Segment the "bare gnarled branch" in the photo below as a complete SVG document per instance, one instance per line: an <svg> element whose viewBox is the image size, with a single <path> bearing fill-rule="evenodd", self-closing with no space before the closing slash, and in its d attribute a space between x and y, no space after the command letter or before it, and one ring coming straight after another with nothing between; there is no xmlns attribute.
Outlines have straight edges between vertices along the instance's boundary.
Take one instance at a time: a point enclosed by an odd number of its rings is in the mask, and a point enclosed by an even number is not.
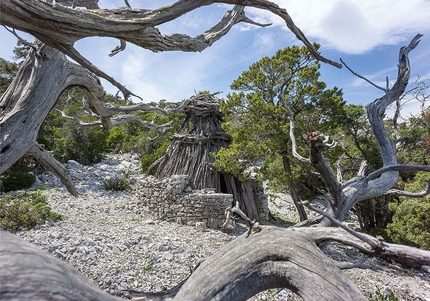
<svg viewBox="0 0 430 301"><path fill-rule="evenodd" d="M410 192L402 190L394 189L389 190L386 194L388 194L398 196L402 196L412 198L422 198L430 194L430 180L429 178L426 182L426 187L420 192Z"/></svg>
<svg viewBox="0 0 430 301"><path fill-rule="evenodd" d="M113 78L94 65L80 54L74 47L75 42L86 37L103 36L119 38L121 45L111 52L111 56L124 49L127 41L143 48L155 51L189 51L196 52L204 50L225 35L237 23L244 22L263 27L270 24L260 24L249 19L244 12L244 6L250 6L267 10L279 16L285 20L287 26L306 46L316 59L340 68L340 64L329 60L320 55L293 21L286 10L269 1L261 0L246 1L242 0L208 1L179 1L154 10L140 9L127 7L109 10L93 9L98 7L94 1L63 1L51 3L40 1L31 1L31 4L25 1L19 1L3 0L0 5L2 13L1 24L6 25L30 33L46 44L63 52L98 76L104 78L118 88L123 94L126 100L131 95L138 97ZM155 26L171 21L202 6L215 3L222 3L235 4L234 8L226 13L215 26L194 38L184 34L175 34L163 35ZM67 6L58 4L86 6L91 10L76 10ZM37 22L44 18L46 22Z"/></svg>
<svg viewBox="0 0 430 301"><path fill-rule="evenodd" d="M32 147L27 151L26 155L30 156L36 160L40 163L46 168L53 173L60 179L67 189L72 195L77 196L78 194L75 187L70 175L67 169L63 166L56 160L55 160L53 156L46 151L38 144L34 143Z"/></svg>
<svg viewBox="0 0 430 301"><path fill-rule="evenodd" d="M398 164L396 165L386 166L379 169L373 172L366 176L363 180L363 185L366 186L369 181L378 177L387 172L396 171L425 171L430 172L430 165L418 165L402 164Z"/></svg>
<svg viewBox="0 0 430 301"><path fill-rule="evenodd" d="M309 158L302 157L297 151L297 145L294 133L295 125L294 121L294 117L290 109L290 108L286 102L283 95L288 81L286 81L281 85L280 90L278 94L278 99L286 110L288 114L290 123L289 132L290 139L292 144L292 152L294 157L300 161L307 163L311 163Z"/></svg>
<svg viewBox="0 0 430 301"><path fill-rule="evenodd" d="M379 89L387 93L389 89L388 84L387 82L387 88L383 88L377 85L368 79L355 72L341 59L340 60L345 67L353 74L369 83L370 84L378 89ZM388 82L388 79L387 80Z"/></svg>

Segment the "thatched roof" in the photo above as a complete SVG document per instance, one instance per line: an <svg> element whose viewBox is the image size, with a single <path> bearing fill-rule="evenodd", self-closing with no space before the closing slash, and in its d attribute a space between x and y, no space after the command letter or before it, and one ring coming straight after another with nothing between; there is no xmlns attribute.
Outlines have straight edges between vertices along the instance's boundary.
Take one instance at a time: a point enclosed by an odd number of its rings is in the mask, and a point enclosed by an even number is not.
<svg viewBox="0 0 430 301"><path fill-rule="evenodd" d="M213 94L201 94L190 98L187 106L183 108L184 119L173 136L171 145L167 150L165 155L161 161L155 174L156 178L161 178L176 175L185 174L189 176L193 189L213 188L220 193L221 191L220 175L211 166L215 159L209 154L217 151L222 147L228 147L231 141L231 137L224 132L221 127L222 114L219 108L220 100Z"/></svg>

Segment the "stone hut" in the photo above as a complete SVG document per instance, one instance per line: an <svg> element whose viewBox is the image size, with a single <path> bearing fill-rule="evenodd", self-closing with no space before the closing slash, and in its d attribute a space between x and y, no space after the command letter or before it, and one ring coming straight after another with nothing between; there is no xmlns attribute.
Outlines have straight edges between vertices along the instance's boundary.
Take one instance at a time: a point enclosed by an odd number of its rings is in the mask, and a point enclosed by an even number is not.
<svg viewBox="0 0 430 301"><path fill-rule="evenodd" d="M160 208L161 204L148 204L149 198L146 198L147 211L158 212L158 217L170 219L180 218L184 223L198 221L197 216L193 215L190 219L184 211L176 214L168 208L181 208L185 206L175 206L179 202L188 203L186 212L192 212L189 208L189 202L194 203L206 213L203 221L207 221L209 227L219 227L225 208L234 206L237 201L240 209L251 219L259 221L268 219L268 211L267 198L255 180L250 179L242 183L232 175L218 172L212 166L214 159L210 154L216 152L222 147L229 147L232 138L221 129L222 114L219 108L220 100L215 94L200 94L189 99L183 109L184 119L171 139L172 143L159 162L155 176L160 182L169 182L165 179L179 175L186 175L187 180L186 191L177 190L172 202L164 200L162 202L169 203L168 207L163 205L164 209ZM163 211L170 211L168 218ZM191 193L199 194L199 196L190 196ZM207 216L210 211L212 217ZM196 201L198 199L203 200L202 202Z"/></svg>

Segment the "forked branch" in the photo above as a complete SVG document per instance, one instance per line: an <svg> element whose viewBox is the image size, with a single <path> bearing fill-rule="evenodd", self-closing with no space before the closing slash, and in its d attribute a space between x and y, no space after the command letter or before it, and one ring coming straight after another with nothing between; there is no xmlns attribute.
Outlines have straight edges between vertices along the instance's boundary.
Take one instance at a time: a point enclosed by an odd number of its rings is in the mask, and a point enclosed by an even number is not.
<svg viewBox="0 0 430 301"><path fill-rule="evenodd" d="M263 0L230 0L218 1L214 0L198 1L179 1L154 10L140 9L127 7L108 10L95 9L99 5L94 1L53 1L53 3L43 1L3 0L0 5L2 16L0 23L32 34L44 43L63 52L98 76L104 78L118 88L123 94L125 99L132 95L136 96L123 85L107 74L81 55L73 46L78 40L88 37L97 36L103 36L116 38L120 40L120 46L112 51L111 56L125 49L126 41L152 51L184 51L198 52L205 49L224 36L236 24L242 22L264 27L270 24L260 24L249 19L244 12L245 7L250 6L270 11L284 19L288 28L303 42L316 59L340 68L340 64L329 60L322 56L318 52L294 23L286 10L269 1ZM155 27L175 19L202 6L209 5L215 3L235 4L234 8L228 11L216 25L194 38L184 34L174 34L164 35ZM73 8L74 5L92 8L88 10L78 10ZM42 18L46 22L39 22Z"/></svg>

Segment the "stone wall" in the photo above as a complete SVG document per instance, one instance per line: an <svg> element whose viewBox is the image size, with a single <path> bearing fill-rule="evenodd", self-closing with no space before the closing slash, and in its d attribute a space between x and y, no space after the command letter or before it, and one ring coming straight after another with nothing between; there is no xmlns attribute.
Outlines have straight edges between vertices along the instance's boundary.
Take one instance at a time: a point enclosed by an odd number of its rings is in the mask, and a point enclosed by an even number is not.
<svg viewBox="0 0 430 301"><path fill-rule="evenodd" d="M154 177L148 177L142 180L137 188L139 200L143 207L143 210L162 220L174 221L180 224L195 225L199 222L205 223L207 227L216 229L220 228L225 221L224 210L233 206L233 194L216 193L211 189L205 189L192 191L187 175L177 175L159 180ZM262 214L262 219L267 219L268 209L267 211L267 201L262 204L265 208L259 210Z"/></svg>

